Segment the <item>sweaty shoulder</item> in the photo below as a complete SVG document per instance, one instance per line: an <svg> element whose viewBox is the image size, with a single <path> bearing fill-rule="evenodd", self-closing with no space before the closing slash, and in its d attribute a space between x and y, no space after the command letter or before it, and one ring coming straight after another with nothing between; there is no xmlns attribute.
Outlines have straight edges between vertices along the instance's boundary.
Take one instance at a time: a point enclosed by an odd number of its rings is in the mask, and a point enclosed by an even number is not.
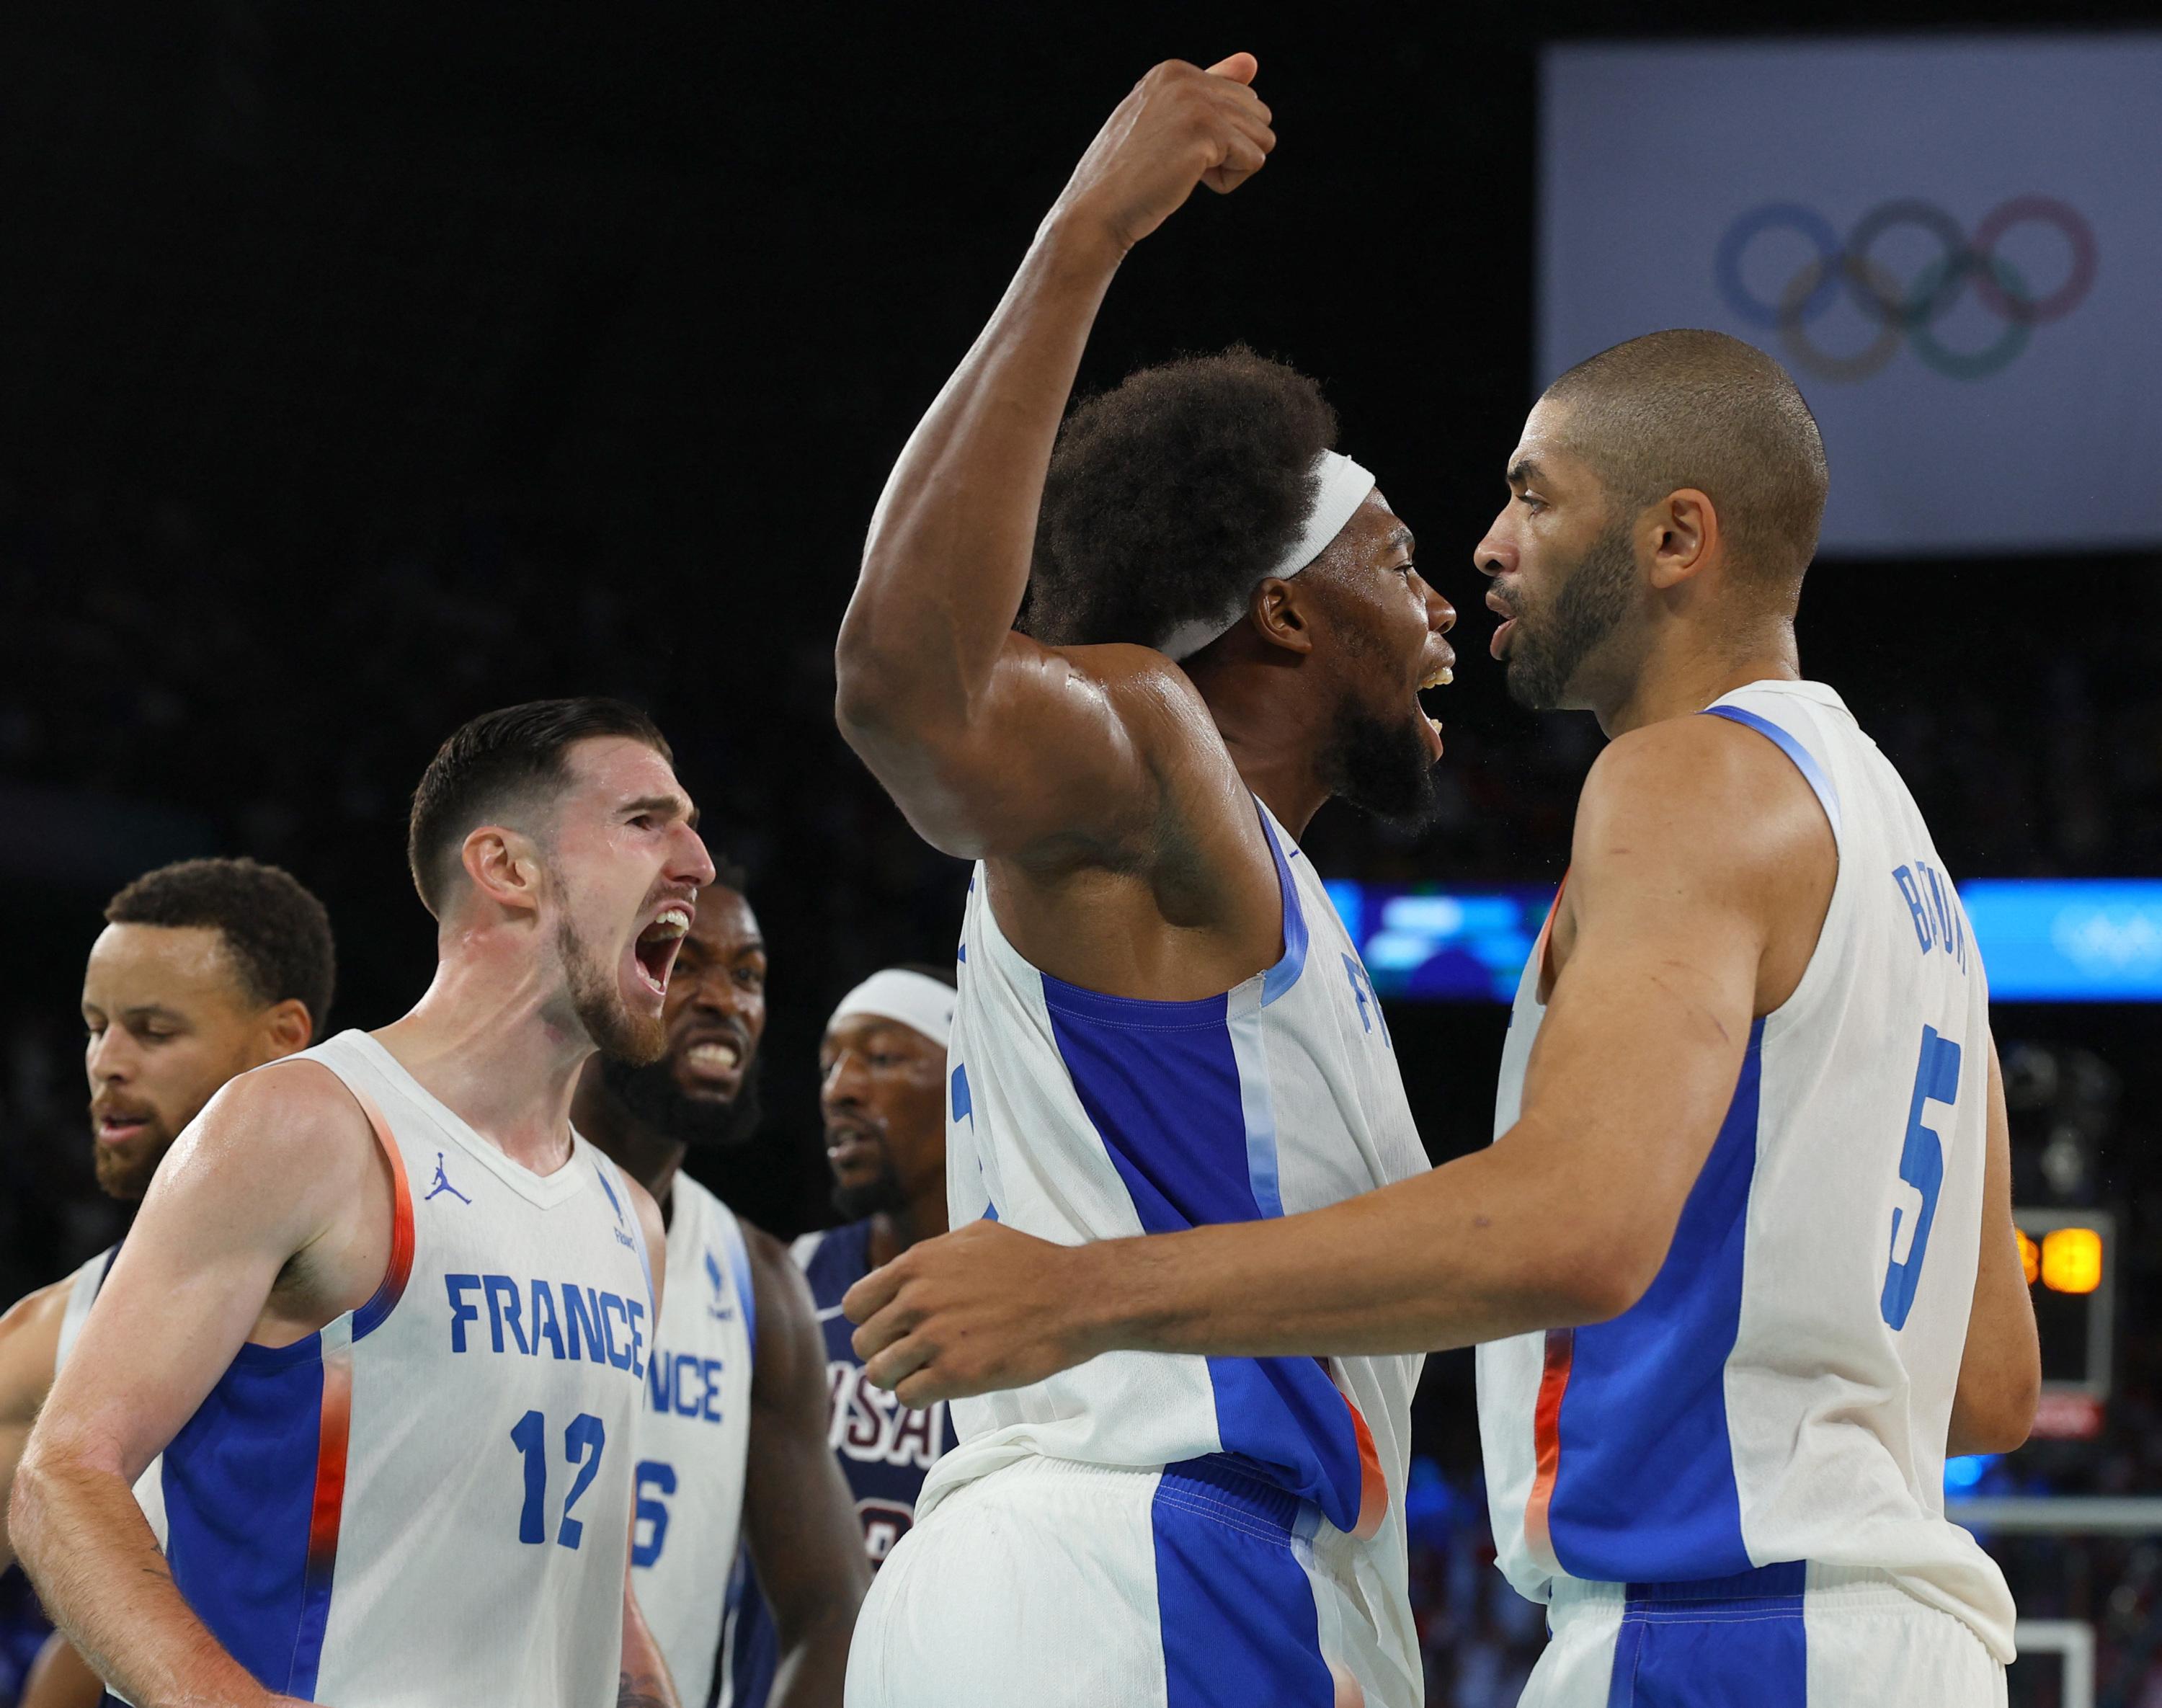
<svg viewBox="0 0 2162 1708"><path fill-rule="evenodd" d="M801 1354L811 1356L823 1372L823 1341L817 1327L816 1307L807 1275L789 1247L770 1235L739 1217L752 1277L758 1329L754 1366L754 1389L761 1375L779 1369L793 1371Z"/></svg>
<svg viewBox="0 0 2162 1708"><path fill-rule="evenodd" d="M1815 855L1834 857L1831 832L1818 798L1790 759L1762 734L1724 718L1693 715L1668 718L1628 733L1611 742L1591 768L1582 793L1572 851L1573 873L1653 853L1674 870L1741 876Z"/></svg>
<svg viewBox="0 0 2162 1708"><path fill-rule="evenodd" d="M180 1136L159 1171L144 1205L148 1218L176 1196L201 1209L202 1199L228 1202L239 1219L301 1225L320 1221L325 1212L350 1203L359 1183L378 1167L377 1145L368 1120L351 1091L328 1068L306 1059L288 1059L237 1076L219 1090Z"/></svg>
<svg viewBox="0 0 2162 1708"><path fill-rule="evenodd" d="M71 1277L47 1285L24 1297L0 1317L0 1425L31 1423L51 1385L60 1334L71 1285Z"/></svg>

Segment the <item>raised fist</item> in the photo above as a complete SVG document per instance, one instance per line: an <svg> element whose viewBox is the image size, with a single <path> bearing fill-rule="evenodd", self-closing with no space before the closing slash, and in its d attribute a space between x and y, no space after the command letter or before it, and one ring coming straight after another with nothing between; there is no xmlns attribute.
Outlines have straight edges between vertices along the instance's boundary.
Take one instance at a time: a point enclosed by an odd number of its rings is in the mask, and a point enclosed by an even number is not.
<svg viewBox="0 0 2162 1708"><path fill-rule="evenodd" d="M1052 212L1052 218L1081 219L1097 224L1123 248L1131 248L1183 204L1198 182L1225 195L1261 168L1275 144L1270 111L1249 86L1258 68L1253 55L1239 52L1204 70L1181 61L1166 61L1148 72L1115 109L1081 160Z"/></svg>

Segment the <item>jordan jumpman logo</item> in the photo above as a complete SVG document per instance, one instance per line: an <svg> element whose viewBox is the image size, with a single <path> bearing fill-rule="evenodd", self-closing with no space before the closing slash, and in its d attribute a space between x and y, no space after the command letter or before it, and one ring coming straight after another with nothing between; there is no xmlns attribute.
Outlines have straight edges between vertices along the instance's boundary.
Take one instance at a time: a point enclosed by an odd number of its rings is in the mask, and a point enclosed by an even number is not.
<svg viewBox="0 0 2162 1708"><path fill-rule="evenodd" d="M423 1203L429 1201L440 1194L446 1192L469 1205L472 1200L458 1190L448 1181L444 1165L444 1154L439 1151L434 1181L430 1192L424 1196Z"/></svg>

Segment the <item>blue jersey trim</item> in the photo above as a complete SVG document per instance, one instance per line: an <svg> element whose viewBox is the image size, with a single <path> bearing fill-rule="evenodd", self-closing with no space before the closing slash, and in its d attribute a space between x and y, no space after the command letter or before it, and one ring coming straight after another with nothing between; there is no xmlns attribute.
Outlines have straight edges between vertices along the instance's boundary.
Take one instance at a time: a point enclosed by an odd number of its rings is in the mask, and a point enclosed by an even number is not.
<svg viewBox="0 0 2162 1708"><path fill-rule="evenodd" d="M1264 976L1262 1006L1272 1004L1293 987L1303 969L1308 947L1308 932L1299 895L1284 851L1273 827L1264 812L1260 818L1278 877L1282 911L1282 951L1278 962Z"/></svg>
<svg viewBox="0 0 2162 1708"><path fill-rule="evenodd" d="M191 1608L220 1643L258 1682L271 1691L311 1700L330 1599L321 1585L311 1594L306 1571L317 1468L323 1379L319 1361L238 1358L165 1449L162 1479L168 1521L167 1558L175 1582ZM319 1336L290 1349L242 1348L279 1355L313 1350Z"/></svg>
<svg viewBox="0 0 2162 1708"><path fill-rule="evenodd" d="M1836 790L1814 755L1797 737L1778 724L1755 713L1733 705L1716 704L1706 709L1704 714L1719 717L1754 730L1768 738L1789 758L1818 797L1836 839L1841 829L1841 812Z"/></svg>
<svg viewBox="0 0 2162 1708"><path fill-rule="evenodd" d="M1226 995L1178 1003L1135 1002L1060 986L1046 976L1045 999L1054 1042L1080 1103L1128 1194L1144 1231L1170 1232L1204 1225L1256 1220L1275 1212L1274 1118L1265 1132L1250 1126L1250 1113L1269 1106L1256 1017L1245 1051ZM1351 1411L1322 1366L1312 1358L1208 1358L1220 1446L1266 1481L1315 1503L1331 1523L1349 1532L1358 1525L1363 1488L1359 1446Z"/></svg>
<svg viewBox="0 0 2162 1708"><path fill-rule="evenodd" d="M1752 1569L1742 1534L1723 1384L1726 1361L1739 1335L1747 1215L1757 1155L1763 1020L1753 1022L1731 1107L1684 1206L1668 1254L1651 1288L1632 1309L1613 1320L1575 1329L1570 1375L1559 1408L1559 1458L1548 1514L1555 1557L1571 1575L1600 1582L1720 1578Z"/></svg>
<svg viewBox="0 0 2162 1708"><path fill-rule="evenodd" d="M745 1239L732 1214L722 1220L723 1243L734 1285L739 1301L751 1356L755 1366L757 1345L757 1306L755 1284Z"/></svg>
<svg viewBox="0 0 2162 1708"><path fill-rule="evenodd" d="M1321 1653L1315 1595L1292 1545L1294 1516L1288 1495L1244 1477L1211 1460L1166 1466L1151 1507L1158 1619L1167 1685L1166 1708L1221 1708L1262 1703L1324 1708L1339 1700L1328 1664Z"/></svg>

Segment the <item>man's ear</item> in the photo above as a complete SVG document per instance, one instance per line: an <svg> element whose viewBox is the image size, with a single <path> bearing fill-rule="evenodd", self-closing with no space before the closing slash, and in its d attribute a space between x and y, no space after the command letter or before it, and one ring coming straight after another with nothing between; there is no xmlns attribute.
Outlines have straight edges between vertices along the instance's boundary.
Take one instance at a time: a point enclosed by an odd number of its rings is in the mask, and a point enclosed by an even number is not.
<svg viewBox="0 0 2162 1708"><path fill-rule="evenodd" d="M1301 656L1311 651L1314 644L1312 624L1313 588L1302 586L1301 582L1271 577L1265 579L1251 597L1249 615L1254 627L1266 644Z"/></svg>
<svg viewBox="0 0 2162 1708"><path fill-rule="evenodd" d="M1638 543L1649 563L1652 584L1662 591L1672 590L1696 577L1718 555L1722 536L1720 520L1712 499L1700 489L1681 488L1647 509L1637 524Z"/></svg>
<svg viewBox="0 0 2162 1708"><path fill-rule="evenodd" d="M264 1012L258 1027L259 1052L265 1061L278 1059L308 1047L316 1039L316 1026L305 1003L295 997L279 1001Z"/></svg>
<svg viewBox="0 0 2162 1708"><path fill-rule="evenodd" d="M479 896L512 912L537 912L540 905L544 872L537 845L525 833L500 825L484 825L470 831L461 849L461 861L464 872Z"/></svg>

